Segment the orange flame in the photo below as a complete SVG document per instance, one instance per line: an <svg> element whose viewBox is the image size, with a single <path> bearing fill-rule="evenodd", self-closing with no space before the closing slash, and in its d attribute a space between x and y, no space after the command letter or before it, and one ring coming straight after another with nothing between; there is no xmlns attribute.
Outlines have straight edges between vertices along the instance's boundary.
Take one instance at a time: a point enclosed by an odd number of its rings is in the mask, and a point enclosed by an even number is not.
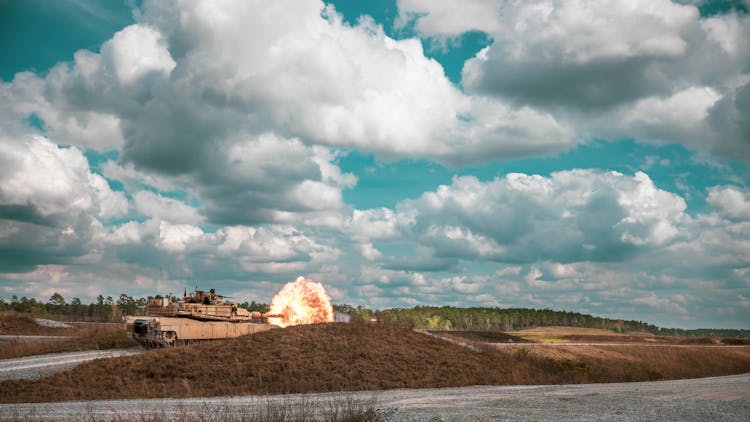
<svg viewBox="0 0 750 422"><path fill-rule="evenodd" d="M293 325L329 322L334 322L333 309L330 302L330 298L321 284L299 276L296 281L287 283L273 298L268 313L282 315L282 318L269 318L269 323L284 327Z"/></svg>

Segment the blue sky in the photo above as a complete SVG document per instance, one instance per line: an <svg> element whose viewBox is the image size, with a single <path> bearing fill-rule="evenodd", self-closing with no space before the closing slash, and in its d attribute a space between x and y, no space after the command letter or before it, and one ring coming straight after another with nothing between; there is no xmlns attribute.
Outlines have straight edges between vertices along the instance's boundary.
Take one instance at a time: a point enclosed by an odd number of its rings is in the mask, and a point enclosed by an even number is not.
<svg viewBox="0 0 750 422"><path fill-rule="evenodd" d="M578 8L567 2L466 1L455 5L419 0L380 1L188 2L11 1L0 1L0 235L0 294L48 298L55 290L67 298L126 293L136 296L172 292L197 285L265 302L285 283L303 275L325 283L335 302L379 308L411 305L520 306L571 310L673 326L746 328L750 315L750 126L750 27L746 1L647 1L635 9L615 0L594 1Z"/></svg>

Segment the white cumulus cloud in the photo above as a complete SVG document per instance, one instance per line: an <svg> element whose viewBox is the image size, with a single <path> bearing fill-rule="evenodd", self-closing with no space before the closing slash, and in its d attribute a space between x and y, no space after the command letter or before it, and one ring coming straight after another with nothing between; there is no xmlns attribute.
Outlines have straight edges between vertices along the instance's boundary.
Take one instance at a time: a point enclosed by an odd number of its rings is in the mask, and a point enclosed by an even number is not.
<svg viewBox="0 0 750 422"><path fill-rule="evenodd" d="M171 198L165 197L150 191L138 191L133 196L135 209L139 213L149 217L167 221L173 223L200 224L205 220L196 208L190 206L181 201Z"/></svg>
<svg viewBox="0 0 750 422"><path fill-rule="evenodd" d="M116 33L113 38L102 46L102 55L109 61L118 80L124 85L131 87L142 78L152 72L160 73L168 75L176 64L169 52L166 44L157 30L148 26L136 24L131 25Z"/></svg>
<svg viewBox="0 0 750 422"><path fill-rule="evenodd" d="M352 222L356 233L366 239L381 239L395 229L402 238L409 239L431 250L435 257L504 261L532 262L539 259L552 259L566 261L591 260L603 261L618 260L637 252L663 246L678 238L682 222L687 219L685 201L678 195L659 189L645 173L639 172L632 176L593 170L572 170L553 173L550 177L512 173L485 183L472 176L455 177L451 185L443 185L433 192L426 192L419 199L400 202L394 215L386 211L369 210L357 212Z"/></svg>
<svg viewBox="0 0 750 422"><path fill-rule="evenodd" d="M88 161L77 147L63 148L42 137L29 137L22 140L4 139L0 143L0 160L3 164L0 174L0 204L27 208L43 217L72 213L86 213L98 218L106 219L124 215L128 209L128 203L123 193L111 190L105 179L101 176L90 171Z"/></svg>
<svg viewBox="0 0 750 422"><path fill-rule="evenodd" d="M721 215L732 220L750 221L750 193L746 189L742 189L734 186L726 186L722 187L713 187L709 189L709 193L706 201L713 206Z"/></svg>
<svg viewBox="0 0 750 422"><path fill-rule="evenodd" d="M670 143L679 142L695 149L733 158L750 159L750 131L741 116L747 114L750 73L750 16L733 12L702 18L696 6L664 0L529 1L495 0L456 5L425 0L402 0L398 3L401 22L412 22L416 30L427 38L454 38L470 30L487 32L491 44L463 65L462 84L472 95L488 95L516 105L530 105L551 111L558 121L571 125L580 137L636 138L642 140Z"/></svg>

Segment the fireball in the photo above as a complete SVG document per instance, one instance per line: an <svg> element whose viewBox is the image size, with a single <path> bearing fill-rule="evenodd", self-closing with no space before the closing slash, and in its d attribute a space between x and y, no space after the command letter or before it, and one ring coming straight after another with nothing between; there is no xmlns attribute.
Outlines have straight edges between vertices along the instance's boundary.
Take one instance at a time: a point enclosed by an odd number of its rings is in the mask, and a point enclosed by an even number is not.
<svg viewBox="0 0 750 422"><path fill-rule="evenodd" d="M334 321L333 309L330 302L330 298L321 284L299 276L294 282L289 282L273 297L270 307L269 313L282 316L277 318L269 318L269 323L284 327L293 325L329 322Z"/></svg>

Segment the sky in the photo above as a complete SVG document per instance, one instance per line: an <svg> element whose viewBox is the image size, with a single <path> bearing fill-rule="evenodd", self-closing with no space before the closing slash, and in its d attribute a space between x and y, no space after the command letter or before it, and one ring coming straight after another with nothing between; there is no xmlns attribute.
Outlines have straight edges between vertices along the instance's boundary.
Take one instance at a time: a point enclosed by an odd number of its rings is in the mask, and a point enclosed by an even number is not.
<svg viewBox="0 0 750 422"><path fill-rule="evenodd" d="M54 292L88 301L100 294L142 296L212 288L242 300L266 302L287 282L302 276L324 283L334 302L378 308L436 305L550 308L685 328L750 328L750 21L748 1L573 0L370 0L185 1L0 0L0 297L27 296L46 301Z"/></svg>

